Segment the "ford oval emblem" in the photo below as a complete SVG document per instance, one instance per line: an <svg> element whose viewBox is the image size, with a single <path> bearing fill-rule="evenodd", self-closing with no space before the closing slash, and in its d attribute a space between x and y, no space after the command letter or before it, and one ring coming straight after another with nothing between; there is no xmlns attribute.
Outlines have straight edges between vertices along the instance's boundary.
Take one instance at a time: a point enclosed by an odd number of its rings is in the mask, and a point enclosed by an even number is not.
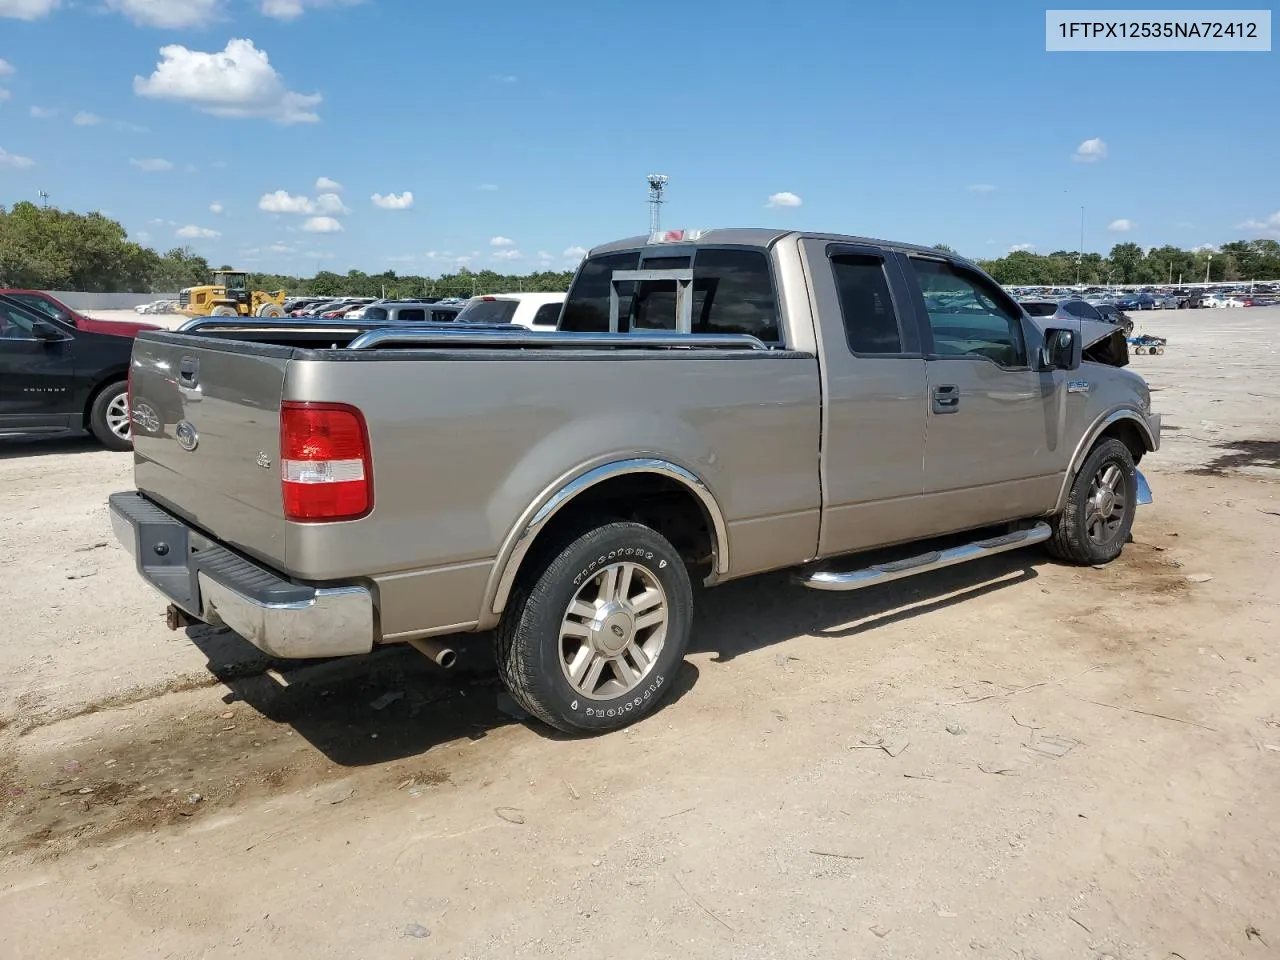
<svg viewBox="0 0 1280 960"><path fill-rule="evenodd" d="M198 433L194 425L190 422L184 419L177 423L175 429L175 436L178 443L183 449L189 452L193 451L197 448L199 441Z"/></svg>

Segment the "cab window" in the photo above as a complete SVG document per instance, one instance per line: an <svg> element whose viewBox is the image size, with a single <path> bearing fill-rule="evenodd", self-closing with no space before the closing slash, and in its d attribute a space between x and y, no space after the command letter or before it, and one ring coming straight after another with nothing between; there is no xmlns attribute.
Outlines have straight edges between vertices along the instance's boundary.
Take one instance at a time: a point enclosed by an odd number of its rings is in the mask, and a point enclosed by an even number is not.
<svg viewBox="0 0 1280 960"><path fill-rule="evenodd" d="M933 356L941 359L981 357L1004 367L1021 367L1027 364L1026 352L1019 313L1008 297L992 283L977 274L943 261L911 258L910 262L919 285L934 341Z"/></svg>

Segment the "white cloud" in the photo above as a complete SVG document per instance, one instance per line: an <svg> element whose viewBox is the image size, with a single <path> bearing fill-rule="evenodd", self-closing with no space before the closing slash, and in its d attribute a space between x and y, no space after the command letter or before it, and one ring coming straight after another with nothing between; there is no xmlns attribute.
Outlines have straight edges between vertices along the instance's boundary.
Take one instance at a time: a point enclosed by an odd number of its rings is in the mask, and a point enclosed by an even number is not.
<svg viewBox="0 0 1280 960"><path fill-rule="evenodd" d="M221 236L220 232L215 230L194 225L187 225L179 228L176 232L176 236L180 238L193 239L216 239Z"/></svg>
<svg viewBox="0 0 1280 960"><path fill-rule="evenodd" d="M1132 220L1121 218L1112 221L1108 226L1108 230L1114 232L1127 232L1132 230L1136 225Z"/></svg>
<svg viewBox="0 0 1280 960"><path fill-rule="evenodd" d="M6 60L0 57L0 76L10 76L16 73L16 69Z"/></svg>
<svg viewBox="0 0 1280 960"><path fill-rule="evenodd" d="M335 193L330 192L319 195L315 201L315 208L318 213L325 214L344 214L350 212L348 208L344 205L340 197Z"/></svg>
<svg viewBox="0 0 1280 960"><path fill-rule="evenodd" d="M477 186L477 190L484 192L495 192L499 190L498 184L484 183Z"/></svg>
<svg viewBox="0 0 1280 960"><path fill-rule="evenodd" d="M1193 253L1218 253L1219 247L1211 243L1204 243L1191 248Z"/></svg>
<svg viewBox="0 0 1280 960"><path fill-rule="evenodd" d="M792 192L786 191L782 191L769 196L766 206L770 208L793 208L800 207L803 202L802 198L798 195Z"/></svg>
<svg viewBox="0 0 1280 960"><path fill-rule="evenodd" d="M1266 233L1280 234L1280 210L1263 220L1251 219L1236 225L1236 229Z"/></svg>
<svg viewBox="0 0 1280 960"><path fill-rule="evenodd" d="M224 207L222 203L216 201L210 204L209 209L213 214L220 214L224 211Z"/></svg>
<svg viewBox="0 0 1280 960"><path fill-rule="evenodd" d="M106 0L106 8L123 14L138 25L168 29L180 29L208 25L221 11L221 0Z"/></svg>
<svg viewBox="0 0 1280 960"><path fill-rule="evenodd" d="M506 261L513 261L523 259L523 255L519 250L513 249L502 249L494 252L492 256L496 259Z"/></svg>
<svg viewBox="0 0 1280 960"><path fill-rule="evenodd" d="M1107 144L1101 138L1091 138L1083 141L1077 148L1072 158L1077 162L1096 162L1106 157L1108 152Z"/></svg>
<svg viewBox="0 0 1280 960"><path fill-rule="evenodd" d="M324 233L328 233L341 232L343 228L340 222L332 217L326 216L316 216L310 218L302 224L302 229L307 232Z"/></svg>
<svg viewBox="0 0 1280 960"><path fill-rule="evenodd" d="M336 181L324 176L320 176L315 183L315 190L319 192L335 192L342 190L342 185Z"/></svg>
<svg viewBox="0 0 1280 960"><path fill-rule="evenodd" d="M567 248L563 251L563 256L567 259L576 260L580 260L587 255L588 250L581 246L574 245Z"/></svg>
<svg viewBox="0 0 1280 960"><path fill-rule="evenodd" d="M509 238L502 236L495 236L488 241L491 247L511 247L515 245L515 241Z"/></svg>
<svg viewBox="0 0 1280 960"><path fill-rule="evenodd" d="M32 118L39 119L51 119L57 115L57 109L47 108L36 106L32 106L29 110L29 114Z"/></svg>
<svg viewBox="0 0 1280 960"><path fill-rule="evenodd" d="M967 189L971 192L982 194L994 192L996 189L995 185L987 183L978 183L976 184L969 185Z"/></svg>
<svg viewBox="0 0 1280 960"><path fill-rule="evenodd" d="M316 213L315 205L310 198L300 195L294 196L283 190L277 190L272 193L264 194L258 202L258 208L266 212L279 214L284 213L304 215Z"/></svg>
<svg viewBox="0 0 1280 960"><path fill-rule="evenodd" d="M283 80L271 65L265 51L258 50L249 39L231 39L222 52L210 53L190 50L180 44L160 47L161 60L150 77L134 76L133 87L138 96L187 103L206 113L225 118L265 118L284 124L315 122L319 119L314 109L322 100L320 93L307 95L287 90Z"/></svg>
<svg viewBox="0 0 1280 960"><path fill-rule="evenodd" d="M61 0L0 0L0 18L10 18L30 21L46 16L60 5Z"/></svg>
<svg viewBox="0 0 1280 960"><path fill-rule="evenodd" d="M129 163L146 172L166 172L173 169L174 164L166 159L160 158L145 158L141 159L131 158Z"/></svg>
<svg viewBox="0 0 1280 960"><path fill-rule="evenodd" d="M33 167L35 164L31 158L7 152L4 148L0 148L0 168L21 169L27 169Z"/></svg>
<svg viewBox="0 0 1280 960"><path fill-rule="evenodd" d="M301 16L306 9L311 8L357 5L364 0L261 0L261 12L265 16L280 20L292 20Z"/></svg>
<svg viewBox="0 0 1280 960"><path fill-rule="evenodd" d="M411 208L415 200L411 191L405 191L398 195L391 193L384 195L377 193L372 195L371 200L376 207L388 210L402 210Z"/></svg>
<svg viewBox="0 0 1280 960"><path fill-rule="evenodd" d="M497 83L510 84L518 82L518 77L514 75L497 73L490 75L490 80Z"/></svg>
<svg viewBox="0 0 1280 960"><path fill-rule="evenodd" d="M1018 252L1029 252L1034 251L1035 247L1036 246L1032 243L1013 244L1009 249L1009 253Z"/></svg>

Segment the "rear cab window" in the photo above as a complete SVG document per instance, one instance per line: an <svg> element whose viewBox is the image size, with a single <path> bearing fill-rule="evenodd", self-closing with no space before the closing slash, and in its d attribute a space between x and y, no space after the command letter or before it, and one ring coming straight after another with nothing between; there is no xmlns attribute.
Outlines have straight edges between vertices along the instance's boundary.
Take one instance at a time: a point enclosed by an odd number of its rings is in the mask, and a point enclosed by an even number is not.
<svg viewBox="0 0 1280 960"><path fill-rule="evenodd" d="M780 316L770 257L765 250L751 247L704 247L677 253L647 247L643 259L639 250L607 254L588 260L580 270L567 299L559 329L601 333L609 330L610 284L614 271L641 270L692 270L691 332L697 334L748 334L772 345L782 341ZM638 283L619 282L619 330L675 331L677 318L678 283L674 280L651 280Z"/></svg>

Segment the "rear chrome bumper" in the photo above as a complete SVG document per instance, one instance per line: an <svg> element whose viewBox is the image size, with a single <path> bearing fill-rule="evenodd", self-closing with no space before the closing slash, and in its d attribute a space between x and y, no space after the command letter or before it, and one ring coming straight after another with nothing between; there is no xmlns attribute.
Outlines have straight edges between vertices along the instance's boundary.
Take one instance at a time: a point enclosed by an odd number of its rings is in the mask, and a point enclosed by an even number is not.
<svg viewBox="0 0 1280 960"><path fill-rule="evenodd" d="M312 586L291 581L224 548L132 490L109 497L109 512L114 535L134 558L140 576L181 609L206 623L228 626L264 652L280 658L310 658L366 653L372 649L375 634L373 593L361 585Z"/></svg>

